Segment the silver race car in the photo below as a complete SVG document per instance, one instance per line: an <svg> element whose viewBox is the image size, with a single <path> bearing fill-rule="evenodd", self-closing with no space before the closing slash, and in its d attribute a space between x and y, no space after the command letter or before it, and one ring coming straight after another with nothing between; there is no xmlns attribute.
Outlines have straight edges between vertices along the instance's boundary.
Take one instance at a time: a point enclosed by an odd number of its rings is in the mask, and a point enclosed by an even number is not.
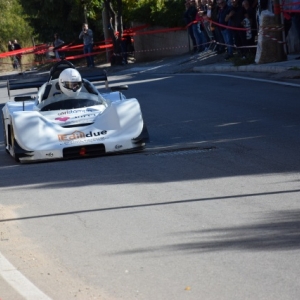
<svg viewBox="0 0 300 300"><path fill-rule="evenodd" d="M100 93L91 82L104 81L108 87L106 72L94 75L88 75L83 78L73 64L66 60L62 60L53 66L47 79L36 77L20 80L8 80L7 85L9 97L11 90L30 88L39 88L36 96L16 96L13 101L8 101L3 108L3 117L4 139L6 151L18 161L22 163L50 160L75 158L125 152L135 152L144 149L145 145L149 140L148 132L144 122L138 100L134 98L127 99L121 91L127 89L127 85L111 88L107 93Z"/></svg>

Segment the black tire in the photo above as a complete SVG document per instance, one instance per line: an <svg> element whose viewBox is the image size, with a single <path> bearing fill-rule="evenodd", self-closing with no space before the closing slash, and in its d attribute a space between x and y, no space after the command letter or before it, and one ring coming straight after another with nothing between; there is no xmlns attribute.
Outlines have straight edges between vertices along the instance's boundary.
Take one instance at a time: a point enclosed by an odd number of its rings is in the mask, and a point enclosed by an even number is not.
<svg viewBox="0 0 300 300"><path fill-rule="evenodd" d="M15 146L16 140L15 140L13 127L11 124L11 133L10 131L11 137L11 147L13 151L12 157L13 156L16 162L20 162L19 155L18 156L15 152Z"/></svg>
<svg viewBox="0 0 300 300"><path fill-rule="evenodd" d="M8 154L9 152L7 149L7 139L5 125L4 116L2 113L2 119L3 131L3 135L5 150Z"/></svg>

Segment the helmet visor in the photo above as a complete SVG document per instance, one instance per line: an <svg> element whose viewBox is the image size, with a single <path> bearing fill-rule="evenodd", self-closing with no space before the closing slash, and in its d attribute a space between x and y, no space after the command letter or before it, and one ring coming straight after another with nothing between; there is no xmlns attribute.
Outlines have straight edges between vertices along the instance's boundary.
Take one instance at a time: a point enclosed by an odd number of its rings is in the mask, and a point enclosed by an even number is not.
<svg viewBox="0 0 300 300"><path fill-rule="evenodd" d="M70 82L66 81L62 83L65 88L73 91L74 92L75 92L81 88L82 86L82 82Z"/></svg>

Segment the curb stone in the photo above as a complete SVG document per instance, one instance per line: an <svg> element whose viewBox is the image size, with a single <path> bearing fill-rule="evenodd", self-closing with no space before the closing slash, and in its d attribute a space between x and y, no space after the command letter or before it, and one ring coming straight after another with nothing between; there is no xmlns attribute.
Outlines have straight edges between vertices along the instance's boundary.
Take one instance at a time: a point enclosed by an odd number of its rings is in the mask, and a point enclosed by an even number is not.
<svg viewBox="0 0 300 300"><path fill-rule="evenodd" d="M279 66L263 66L251 65L248 65L244 66L214 66L194 67L193 70L195 72L245 72L259 72L276 73L280 73L288 70L290 68Z"/></svg>

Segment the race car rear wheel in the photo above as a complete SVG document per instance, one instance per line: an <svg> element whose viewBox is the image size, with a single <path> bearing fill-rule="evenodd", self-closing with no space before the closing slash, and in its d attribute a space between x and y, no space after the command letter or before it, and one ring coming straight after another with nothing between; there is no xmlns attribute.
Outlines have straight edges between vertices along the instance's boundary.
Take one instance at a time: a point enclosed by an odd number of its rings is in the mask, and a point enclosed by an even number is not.
<svg viewBox="0 0 300 300"><path fill-rule="evenodd" d="M3 136L5 149L8 154L9 152L7 149L7 139L6 130L4 118L4 116L2 113L2 117L3 131Z"/></svg>
<svg viewBox="0 0 300 300"><path fill-rule="evenodd" d="M10 135L11 133L11 143L12 155L14 158L16 162L20 162L19 155L15 153L15 146L16 142L14 134L13 126L11 126Z"/></svg>

